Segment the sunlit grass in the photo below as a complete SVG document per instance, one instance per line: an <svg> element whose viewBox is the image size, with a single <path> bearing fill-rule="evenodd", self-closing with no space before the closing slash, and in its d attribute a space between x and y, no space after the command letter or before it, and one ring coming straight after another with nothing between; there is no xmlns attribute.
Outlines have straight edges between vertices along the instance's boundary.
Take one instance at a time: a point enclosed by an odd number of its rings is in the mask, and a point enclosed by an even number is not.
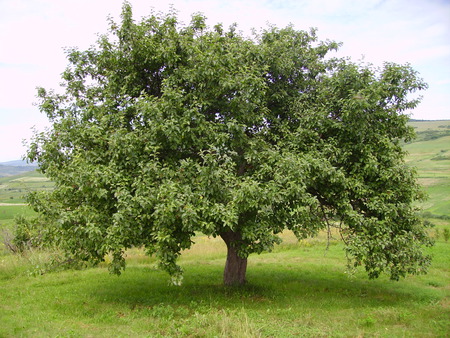
<svg viewBox="0 0 450 338"><path fill-rule="evenodd" d="M428 275L409 277L399 282L390 281L385 277L375 280L368 280L363 271L347 274L342 243L336 240L327 247L327 233L321 233L319 237L297 243L291 233L283 233L284 242L271 253L250 256L247 276L248 284L240 289L222 286L222 275L226 253L220 240L201 235L195 238L196 244L182 255L180 263L185 271L183 286L168 286L168 276L154 267L155 260L145 255L141 249L132 249L127 253L128 267L120 277L110 275L105 267L40 274L33 273L38 265L45 261L45 253L33 252L26 256L2 256L0 273L1 316L0 336L93 336L97 337L126 336L246 337L327 336L445 336L449 331L449 265L450 244L439 237L436 246L430 249L435 259ZM448 223L439 219L438 227L449 227Z"/></svg>

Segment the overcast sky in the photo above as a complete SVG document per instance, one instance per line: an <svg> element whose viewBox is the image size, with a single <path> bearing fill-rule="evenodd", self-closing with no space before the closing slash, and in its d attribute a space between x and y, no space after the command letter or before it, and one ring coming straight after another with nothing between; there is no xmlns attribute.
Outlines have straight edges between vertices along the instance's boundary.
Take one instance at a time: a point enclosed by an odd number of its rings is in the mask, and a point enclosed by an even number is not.
<svg viewBox="0 0 450 338"><path fill-rule="evenodd" d="M362 59L380 66L383 61L411 64L429 84L430 88L425 92L422 104L413 113L412 117L419 119L450 119L450 0L168 0L130 0L136 20L148 15L153 10L167 12L171 4L178 11L180 20L188 24L192 13L201 12L205 14L211 27L220 21L226 27L235 22L244 33L252 28L265 27L268 23L283 27L291 23L298 29L317 28L320 40L330 39L344 43L337 56L349 56L355 61ZM60 76L67 64L64 47L78 47L85 50L96 42L97 34L107 32L107 17L119 18L122 5L122 0L0 0L0 162L18 159L26 152L21 140L30 138L32 126L42 131L47 123L45 116L32 104L36 102L36 86L58 89Z"/></svg>

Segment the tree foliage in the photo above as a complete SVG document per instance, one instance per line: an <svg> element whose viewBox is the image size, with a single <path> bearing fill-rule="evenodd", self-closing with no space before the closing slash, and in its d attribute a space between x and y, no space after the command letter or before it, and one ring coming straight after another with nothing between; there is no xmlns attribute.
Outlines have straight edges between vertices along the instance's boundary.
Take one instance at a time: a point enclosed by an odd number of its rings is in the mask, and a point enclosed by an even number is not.
<svg viewBox="0 0 450 338"><path fill-rule="evenodd" d="M112 254L111 271L117 273L125 266L124 251L134 246L142 247L159 258L160 267L171 275L175 284L181 280L182 270L176 263L181 251L190 247L197 232L222 237L229 247L225 284L244 283L247 255L271 249L284 229L289 229L300 239L315 235L329 226L337 226L345 243L350 263L355 267L363 265L371 279L386 271L392 279L425 271L430 261L421 248L431 243L413 205L422 196L413 170L405 165L401 142L414 136L405 113L419 104L419 99L410 99L409 94L427 87L410 66L387 63L380 69L328 56L340 46L332 41L319 42L315 31L299 31L290 26L284 28L270 27L247 38L233 26L226 30L219 24L210 29L202 15L194 15L189 25L178 24L176 13L151 15L137 23L133 20L131 6L125 2L120 24L110 21L110 33L100 37L98 43L86 51L67 50L69 64L63 75L63 94L39 88L40 108L52 122L51 129L35 135L28 152L28 160L39 162L40 170L56 183L55 191L30 194L29 201L40 215L34 226L45 224L43 231L75 258L96 263L104 260L105 254Z"/></svg>

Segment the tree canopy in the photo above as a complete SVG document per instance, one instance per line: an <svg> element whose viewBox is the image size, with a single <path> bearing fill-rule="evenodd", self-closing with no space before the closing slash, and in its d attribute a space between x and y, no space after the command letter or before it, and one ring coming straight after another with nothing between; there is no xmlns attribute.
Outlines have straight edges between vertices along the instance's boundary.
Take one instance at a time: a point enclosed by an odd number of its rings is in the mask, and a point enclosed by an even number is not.
<svg viewBox="0 0 450 338"><path fill-rule="evenodd" d="M233 26L225 30L221 24L209 28L203 15L195 14L188 25L179 24L176 13L152 15L137 22L133 19L131 5L124 3L120 24L110 21L110 32L100 37L96 45L84 51L68 49L69 64L62 76L63 93L38 88L39 107L51 121L51 129L34 135L27 158L38 163L42 172L55 182L54 191L29 194L29 202L40 215L32 225L75 258L96 263L103 261L107 253L112 254L111 271L118 274L125 266L124 251L132 247L142 247L159 259L159 266L171 275L174 283L181 282L182 270L176 262L182 250L190 248L197 232L223 238L228 248L224 277L225 284L244 284L248 254L270 250L279 240L278 234L288 228L301 240L329 227L338 227L351 266L364 266L370 278L376 278L384 271L396 280L405 275L425 272L430 258L423 253L423 247L431 244L414 205L422 196L414 171L405 164L401 142L413 138L413 130L407 126L408 112L421 101L410 94L427 87L410 66L386 63L380 68L331 57L329 53L340 48L338 43L318 40L315 30L300 31L291 26L282 29L271 26L247 38Z"/></svg>

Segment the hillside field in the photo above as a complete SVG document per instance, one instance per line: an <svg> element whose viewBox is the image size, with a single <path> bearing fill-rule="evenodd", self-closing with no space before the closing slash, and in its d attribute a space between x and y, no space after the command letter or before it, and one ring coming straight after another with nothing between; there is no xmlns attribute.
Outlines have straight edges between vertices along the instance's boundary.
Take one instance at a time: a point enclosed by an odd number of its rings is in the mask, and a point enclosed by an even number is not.
<svg viewBox="0 0 450 338"><path fill-rule="evenodd" d="M41 174L35 171L28 172L13 176L0 177L0 204L21 204L25 203L24 197L28 192L42 190L47 190L52 189L53 185L54 184Z"/></svg>
<svg viewBox="0 0 450 338"><path fill-rule="evenodd" d="M49 269L59 253L31 250L22 255L14 255L0 248L0 337L62 336L67 337L295 337L447 337L450 332L450 242L448 236L450 228L450 136L450 121L411 122L418 133L417 140L404 146L408 154L408 164L417 168L419 179L430 198L423 204L424 216L436 226L429 231L437 244L428 250L433 256L432 266L426 275L408 277L396 283L383 276L376 280L368 280L363 270L348 273L342 244L337 235L328 243L327 234L321 233L318 237L298 242L290 232L282 234L283 242L273 252L250 256L247 277L249 284L237 289L222 286L222 276L226 253L225 245L219 238L209 238L200 234L195 239L196 244L182 255L180 262L185 272L183 285L179 287L167 286L168 276L154 268L155 259L147 256L138 248L127 251L127 270L119 277L109 275L106 265L75 270ZM52 183L36 172L0 178L0 246L9 239L15 215L29 215L33 213L25 204L23 194L29 191L52 188Z"/></svg>
<svg viewBox="0 0 450 338"><path fill-rule="evenodd" d="M405 148L408 152L408 163L412 166L416 167L419 175L419 181L424 187L430 198L422 205L425 212L440 216L446 215L450 217L450 121L428 121L426 122L412 122L411 124L415 129L418 134L415 142L405 145Z"/></svg>

